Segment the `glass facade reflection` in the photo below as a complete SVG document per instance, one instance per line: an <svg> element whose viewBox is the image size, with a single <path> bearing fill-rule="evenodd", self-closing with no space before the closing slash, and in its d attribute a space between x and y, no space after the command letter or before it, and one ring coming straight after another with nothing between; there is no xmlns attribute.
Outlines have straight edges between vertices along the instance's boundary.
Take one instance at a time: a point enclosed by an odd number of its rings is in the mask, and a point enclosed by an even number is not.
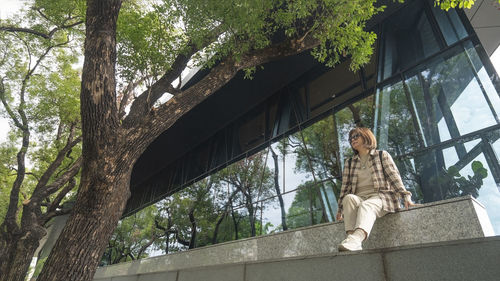
<svg viewBox="0 0 500 281"><path fill-rule="evenodd" d="M347 60L334 68L301 78L282 90L289 99L270 103L252 117L241 120L232 141L239 143L244 152L234 164L228 161L225 168L211 171L204 180L212 183L203 187L211 194L198 205L195 194L199 192L200 185L195 183L164 201L157 203L158 208L177 208L183 204L192 204L189 212L194 218L179 224L177 235L186 240L196 232L196 247L322 223L334 221L340 189L343 160L353 154L347 139L349 130L356 126L365 126L373 129L381 149L389 151L395 160L407 189L412 192L414 200L421 203L468 195L472 195L485 205L496 233L500 235L500 83L482 47L464 15L458 11L443 12L426 1L413 1L374 28L380 33L376 53L371 62L358 73L349 72ZM193 246L179 244L173 233L169 248L185 249ZM259 127L260 134L252 135L249 128ZM214 151L224 149L215 141Z"/></svg>

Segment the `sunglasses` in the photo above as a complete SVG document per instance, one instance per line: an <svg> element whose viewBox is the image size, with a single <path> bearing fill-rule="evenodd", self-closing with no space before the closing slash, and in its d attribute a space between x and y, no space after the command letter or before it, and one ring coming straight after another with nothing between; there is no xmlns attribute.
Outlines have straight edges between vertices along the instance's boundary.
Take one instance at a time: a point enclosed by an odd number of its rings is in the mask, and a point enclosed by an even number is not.
<svg viewBox="0 0 500 281"><path fill-rule="evenodd" d="M354 140L358 139L358 138L362 136L359 134L354 134L350 137L349 137L348 141L351 142Z"/></svg>

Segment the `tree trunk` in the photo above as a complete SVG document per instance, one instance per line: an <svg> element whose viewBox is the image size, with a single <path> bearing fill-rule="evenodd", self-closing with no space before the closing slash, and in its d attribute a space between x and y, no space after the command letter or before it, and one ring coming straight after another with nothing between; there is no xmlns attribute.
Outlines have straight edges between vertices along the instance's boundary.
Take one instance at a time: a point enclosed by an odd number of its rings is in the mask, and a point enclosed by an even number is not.
<svg viewBox="0 0 500 281"><path fill-rule="evenodd" d="M279 173L278 156L271 147L270 148L274 162L275 171L274 176L274 180L275 188L278 198L280 206L281 212L281 216L283 232L287 230L286 219L286 215L284 203L281 193L279 185Z"/></svg>
<svg viewBox="0 0 500 281"><path fill-rule="evenodd" d="M2 281L23 281L28 272L31 261L39 245L40 240L47 234L46 229L33 222L29 222L21 228L17 227L12 231L8 231L8 227L6 225L4 231L0 231L0 255L0 276ZM25 208L23 216L24 220L27 217L36 218L35 214Z"/></svg>
<svg viewBox="0 0 500 281"><path fill-rule="evenodd" d="M234 228L235 232L235 240L238 240L239 238L239 234L238 223L239 223L236 218L236 214L232 205L232 201L231 204L231 213L233 221Z"/></svg>
<svg viewBox="0 0 500 281"><path fill-rule="evenodd" d="M116 60L116 23L122 0L87 0L86 23L85 58L83 67L80 100L81 105L82 149L83 163L82 161L81 179L76 202L70 217L48 258L37 281L53 281L92 280L101 257L122 214L130 194L129 188L131 171L134 163L147 144L138 142L133 136L126 135L120 128L116 98L115 64Z"/></svg>
<svg viewBox="0 0 500 281"><path fill-rule="evenodd" d="M220 226L227 214L227 210L225 210L222 214L220 218L218 220L215 226L215 228L213 234L212 240L212 244L217 244L217 238Z"/></svg>
<svg viewBox="0 0 500 281"><path fill-rule="evenodd" d="M0 265L2 268L1 281L24 281L29 269L31 261L39 245L39 242L46 230L42 228L36 228L33 230L28 232L22 237L18 236L6 238L2 237L2 244L6 243L8 252L6 257L9 257L6 259L2 259L2 264Z"/></svg>
<svg viewBox="0 0 500 281"><path fill-rule="evenodd" d="M170 235L170 233L167 233L166 237L166 241L165 254L168 254L169 252Z"/></svg>
<svg viewBox="0 0 500 281"><path fill-rule="evenodd" d="M71 215L46 263L38 279L39 281L66 280L92 280L100 259L123 211L129 195L130 167L126 173L117 168L116 175L99 180L99 176L89 172L84 168L78 198ZM82 240L86 243L85 247L81 247Z"/></svg>
<svg viewBox="0 0 500 281"><path fill-rule="evenodd" d="M189 249L197 248L196 247L196 242L197 228L196 221L194 215L194 208L192 208L189 213L189 217L191 224L191 236L189 244Z"/></svg>
<svg viewBox="0 0 500 281"><path fill-rule="evenodd" d="M251 230L251 237L255 237L256 236L255 217L253 204L251 198L252 197L247 196L247 202L246 206L249 214L249 219Z"/></svg>
<svg viewBox="0 0 500 281"><path fill-rule="evenodd" d="M1 227L2 227L0 234L0 277L7 276L11 268L10 260L12 260L15 252L14 247L8 247L11 245L17 244L20 238L20 234L13 231L9 231L6 225L2 223Z"/></svg>

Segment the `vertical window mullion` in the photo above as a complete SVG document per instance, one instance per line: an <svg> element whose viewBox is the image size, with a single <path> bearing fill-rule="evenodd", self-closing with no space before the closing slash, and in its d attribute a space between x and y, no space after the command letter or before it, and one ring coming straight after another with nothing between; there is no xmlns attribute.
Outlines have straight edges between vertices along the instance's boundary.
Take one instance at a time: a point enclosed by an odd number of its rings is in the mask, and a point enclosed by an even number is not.
<svg viewBox="0 0 500 281"><path fill-rule="evenodd" d="M419 118L417 113L416 106L413 99L405 80L405 78L403 74L401 74L401 80L403 84L403 90L406 96L408 104L408 107L412 115L412 119L415 129L416 131L417 129L417 134L420 144L421 147L426 147L427 145L425 139L423 130L421 126L420 118Z"/></svg>

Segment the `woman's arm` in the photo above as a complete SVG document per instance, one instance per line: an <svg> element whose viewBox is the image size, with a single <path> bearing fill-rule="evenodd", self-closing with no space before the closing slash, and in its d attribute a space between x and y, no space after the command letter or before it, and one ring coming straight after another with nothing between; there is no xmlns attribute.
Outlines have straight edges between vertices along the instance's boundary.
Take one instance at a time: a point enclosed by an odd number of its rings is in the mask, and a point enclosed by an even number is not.
<svg viewBox="0 0 500 281"><path fill-rule="evenodd" d="M407 205L407 202L412 203L411 196L411 192L406 190L403 183L398 169L390 154L386 151L383 151L383 161L382 165L384 165L385 170L387 179L394 188L396 192L400 194L400 196L404 198L405 206Z"/></svg>

